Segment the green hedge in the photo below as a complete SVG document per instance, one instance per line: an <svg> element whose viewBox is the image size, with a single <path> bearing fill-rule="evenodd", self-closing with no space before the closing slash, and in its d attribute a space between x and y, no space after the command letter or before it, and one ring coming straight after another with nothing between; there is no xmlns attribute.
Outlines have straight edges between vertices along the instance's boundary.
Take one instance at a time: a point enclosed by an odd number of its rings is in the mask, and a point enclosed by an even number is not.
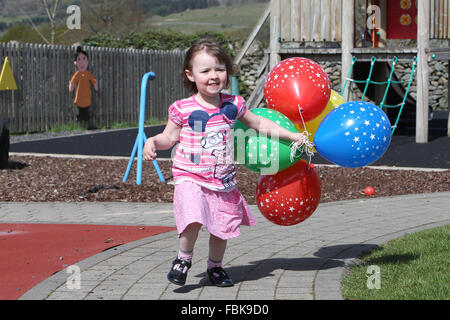
<svg viewBox="0 0 450 320"><path fill-rule="evenodd" d="M146 49L157 50L173 50L175 49L184 50L188 48L199 39L206 36L211 37L219 44L228 50L229 54L233 56L234 55L232 43L232 39L230 39L223 34L215 31L197 33L193 34L184 34L172 31L150 31L140 33L134 32L124 37L118 38L108 34L101 34L91 37L83 39L83 44L89 46L124 48Z"/></svg>

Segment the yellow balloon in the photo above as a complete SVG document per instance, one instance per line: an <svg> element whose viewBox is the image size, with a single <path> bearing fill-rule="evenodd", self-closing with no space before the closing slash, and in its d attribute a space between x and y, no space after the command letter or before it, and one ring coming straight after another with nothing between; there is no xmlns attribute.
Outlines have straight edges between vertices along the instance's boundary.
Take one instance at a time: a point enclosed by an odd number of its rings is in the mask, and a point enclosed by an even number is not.
<svg viewBox="0 0 450 320"><path fill-rule="evenodd" d="M323 111L315 118L305 123L306 129L302 123L294 123L299 132L308 131L309 135L309 140L312 144L316 132L320 124L325 117L328 113L342 104L346 102L343 97L339 95L335 90L331 90L330 100ZM316 152L315 147L313 152Z"/></svg>

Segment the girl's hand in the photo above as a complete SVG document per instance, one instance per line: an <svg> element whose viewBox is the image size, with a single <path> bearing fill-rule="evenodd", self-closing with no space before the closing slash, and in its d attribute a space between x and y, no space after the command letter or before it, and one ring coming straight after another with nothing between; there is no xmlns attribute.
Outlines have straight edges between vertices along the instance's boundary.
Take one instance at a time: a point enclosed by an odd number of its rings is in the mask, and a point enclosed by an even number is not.
<svg viewBox="0 0 450 320"><path fill-rule="evenodd" d="M297 142L299 146L304 145L306 142L306 138L304 134L300 133L293 133L290 139L293 142Z"/></svg>
<svg viewBox="0 0 450 320"><path fill-rule="evenodd" d="M155 160L157 155L155 146L154 142L152 138L148 138L145 143L143 150L143 160Z"/></svg>

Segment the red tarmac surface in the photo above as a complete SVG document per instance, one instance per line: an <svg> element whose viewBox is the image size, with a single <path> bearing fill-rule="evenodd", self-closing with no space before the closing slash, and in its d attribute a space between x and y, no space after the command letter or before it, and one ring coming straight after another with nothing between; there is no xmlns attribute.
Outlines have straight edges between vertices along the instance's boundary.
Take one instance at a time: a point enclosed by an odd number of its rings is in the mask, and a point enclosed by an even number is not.
<svg viewBox="0 0 450 320"><path fill-rule="evenodd" d="M28 290L55 273L67 267L109 248L177 229L173 227L155 226L123 226L99 225L52 224L0 224L0 300L16 300Z"/></svg>

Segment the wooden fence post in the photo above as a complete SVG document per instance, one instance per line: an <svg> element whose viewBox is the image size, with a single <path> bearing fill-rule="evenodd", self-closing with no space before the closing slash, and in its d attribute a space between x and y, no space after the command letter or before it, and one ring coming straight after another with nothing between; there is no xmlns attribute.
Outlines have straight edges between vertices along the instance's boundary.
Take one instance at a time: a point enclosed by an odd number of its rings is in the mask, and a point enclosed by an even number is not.
<svg viewBox="0 0 450 320"><path fill-rule="evenodd" d="M280 48L280 44L279 40L280 36L280 0L271 0L271 13L270 20L271 18L270 29L270 63L269 68L272 69L275 65L279 63L281 59L279 54Z"/></svg>
<svg viewBox="0 0 450 320"><path fill-rule="evenodd" d="M342 41L341 72L341 86L343 86L347 77L349 71L352 63L352 51L354 44L354 27L353 23L349 23L354 20L354 12L355 8L353 0L348 0L342 2ZM351 92L349 89L350 85L345 88L342 96L347 97L349 101L353 99L349 96Z"/></svg>
<svg viewBox="0 0 450 320"><path fill-rule="evenodd" d="M430 0L424 0L420 1L417 1L418 7L417 43L418 44L417 85L416 117L416 143L428 143L428 101L429 95L428 91L429 87L428 62L428 56L430 51L429 44L429 24L430 4Z"/></svg>
<svg viewBox="0 0 450 320"><path fill-rule="evenodd" d="M447 136L450 137L450 81L448 81L447 98L448 101L447 102L448 115L447 126ZM448 65L448 74L450 74L450 62Z"/></svg>

